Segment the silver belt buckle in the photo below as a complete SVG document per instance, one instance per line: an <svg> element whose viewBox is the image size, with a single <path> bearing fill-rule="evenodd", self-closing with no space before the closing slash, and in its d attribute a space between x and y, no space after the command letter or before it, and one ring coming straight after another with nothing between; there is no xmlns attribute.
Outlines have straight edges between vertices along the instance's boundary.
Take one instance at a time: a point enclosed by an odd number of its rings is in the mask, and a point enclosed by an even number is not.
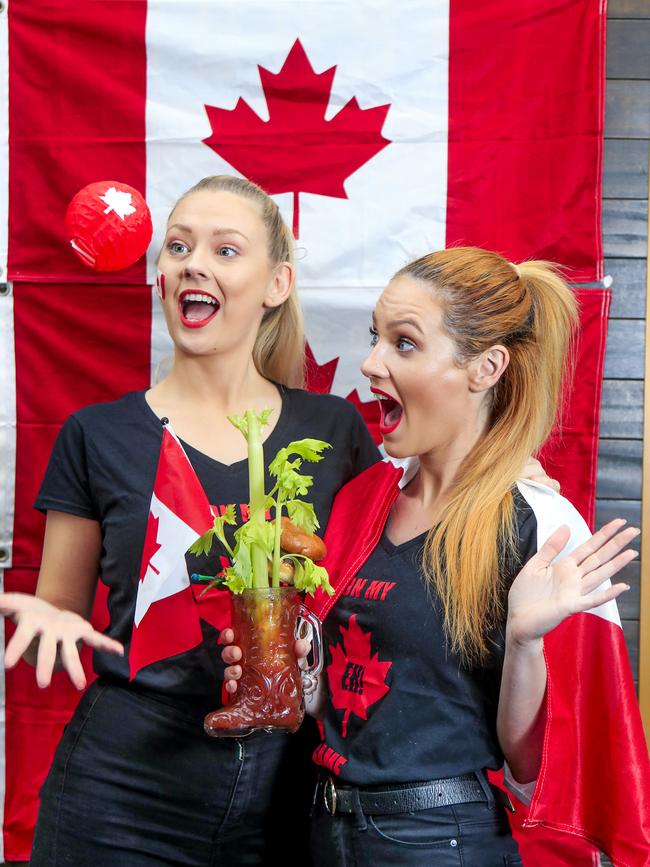
<svg viewBox="0 0 650 867"><path fill-rule="evenodd" d="M331 816L336 815L337 799L337 792L332 778L330 776L324 784L323 793L323 799L325 807Z"/></svg>

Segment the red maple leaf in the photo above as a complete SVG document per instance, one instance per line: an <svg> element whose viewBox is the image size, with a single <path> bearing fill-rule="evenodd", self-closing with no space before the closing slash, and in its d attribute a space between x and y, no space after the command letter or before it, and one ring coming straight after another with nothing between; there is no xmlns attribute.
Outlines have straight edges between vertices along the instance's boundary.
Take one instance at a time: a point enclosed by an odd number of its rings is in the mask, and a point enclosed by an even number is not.
<svg viewBox="0 0 650 867"><path fill-rule="evenodd" d="M158 536L159 518L150 513L148 518L144 543L142 564L143 563L142 575L144 575L148 566L159 575L159 570L155 567L151 561L153 557L162 546L157 540Z"/></svg>
<svg viewBox="0 0 650 867"><path fill-rule="evenodd" d="M330 394L339 359L335 358L321 365L319 365L308 343L305 345L306 363L306 389L312 392L320 394Z"/></svg>
<svg viewBox="0 0 650 867"><path fill-rule="evenodd" d="M382 436L379 429L381 415L380 411L379 402L375 399L368 401L362 401L356 388L351 393L347 395L346 399L355 405L364 420L375 443L379 445L382 441Z"/></svg>
<svg viewBox="0 0 650 867"><path fill-rule="evenodd" d="M319 74L315 73L300 42L296 40L279 72L275 74L258 65L269 114L269 121L262 120L241 97L232 111L205 105L213 133L204 142L243 175L261 186L269 194L294 192L293 228L295 237L299 236L299 193L304 192L346 199L344 180L390 143L381 132L390 104L362 110L354 96L330 121L323 118L328 106L336 65Z"/></svg>
<svg viewBox="0 0 650 867"><path fill-rule="evenodd" d="M338 357L322 364L318 363L309 344L306 344L306 389L312 392L322 394L331 392L333 380L339 361ZM346 396L346 400L350 401L357 409L361 415L375 443L381 443L382 437L379 430L380 412L378 401L374 399L369 401L362 401L356 388Z"/></svg>
<svg viewBox="0 0 650 867"><path fill-rule="evenodd" d="M357 615L351 615L347 630L341 625L340 630L343 637L343 647L337 645L331 646L332 660L327 670L333 707L345 710L342 725L342 736L347 738L347 727L351 711L360 718L367 720L367 709L391 690L384 681L392 663L379 661L378 654L371 655L371 632L364 632L357 624Z"/></svg>

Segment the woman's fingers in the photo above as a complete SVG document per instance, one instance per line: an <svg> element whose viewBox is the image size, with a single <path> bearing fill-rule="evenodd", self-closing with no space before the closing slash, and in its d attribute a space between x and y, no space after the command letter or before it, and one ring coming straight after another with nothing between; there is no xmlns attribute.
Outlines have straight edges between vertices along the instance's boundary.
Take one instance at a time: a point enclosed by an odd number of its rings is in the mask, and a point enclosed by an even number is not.
<svg viewBox="0 0 650 867"><path fill-rule="evenodd" d="M233 644L234 640L234 631L230 628L226 628L221 631L219 636L218 643L225 645Z"/></svg>
<svg viewBox="0 0 650 867"><path fill-rule="evenodd" d="M226 664L236 663L240 661L242 657L242 651L240 647L236 645L229 645L222 650L222 659Z"/></svg>
<svg viewBox="0 0 650 867"><path fill-rule="evenodd" d="M86 685L86 680L85 673L80 658L76 642L71 638L64 638L60 645L60 653L62 665L67 672L74 686L80 690L84 689Z"/></svg>
<svg viewBox="0 0 650 867"><path fill-rule="evenodd" d="M304 659L308 656L311 651L311 642L306 639L298 639L295 643L295 653L298 660Z"/></svg>
<svg viewBox="0 0 650 867"><path fill-rule="evenodd" d="M584 597L578 602L574 613L588 611L615 599L623 593L629 590L629 586L622 583L611 586L602 591L594 592Z"/></svg>
<svg viewBox="0 0 650 867"><path fill-rule="evenodd" d="M605 581L612 578L613 576L638 556L638 551L627 549L598 568L591 571L581 579L582 595L589 594L598 587ZM621 584L622 587L628 587L624 584Z"/></svg>
<svg viewBox="0 0 650 867"><path fill-rule="evenodd" d="M36 630L30 625L20 623L16 628L7 646L5 653L5 667L9 669L15 666L36 636Z"/></svg>
<svg viewBox="0 0 650 867"><path fill-rule="evenodd" d="M583 575L595 570L615 557L638 536L640 531L634 527L627 527L608 539L603 541L597 549L593 551L580 562L580 567Z"/></svg>
<svg viewBox="0 0 650 867"><path fill-rule="evenodd" d="M571 552L570 556L576 564L581 565L590 557L603 548L606 543L620 531L626 522L625 519L614 519L602 527L583 543L577 547Z"/></svg>
<svg viewBox="0 0 650 867"><path fill-rule="evenodd" d="M124 655L124 648L121 643L95 630L84 632L78 636L77 640L81 640L90 646L94 649L108 652L117 655Z"/></svg>
<svg viewBox="0 0 650 867"><path fill-rule="evenodd" d="M242 672L242 668L238 665L234 665L226 668L224 672L224 680L237 680L241 678Z"/></svg>
<svg viewBox="0 0 650 867"><path fill-rule="evenodd" d="M528 561L525 568L532 566L537 568L550 566L552 562L565 547L570 537L570 530L568 526L562 525L552 533L536 554Z"/></svg>
<svg viewBox="0 0 650 867"><path fill-rule="evenodd" d="M36 680L39 687L44 688L50 685L52 675L56 661L58 644L55 636L47 633L41 633L39 640L36 668Z"/></svg>

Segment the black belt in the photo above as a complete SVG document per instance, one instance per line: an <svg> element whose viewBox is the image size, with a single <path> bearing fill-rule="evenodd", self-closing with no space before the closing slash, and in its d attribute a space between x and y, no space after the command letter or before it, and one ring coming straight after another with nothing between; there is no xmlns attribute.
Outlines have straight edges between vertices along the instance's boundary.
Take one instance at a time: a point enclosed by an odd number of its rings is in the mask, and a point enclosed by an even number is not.
<svg viewBox="0 0 650 867"><path fill-rule="evenodd" d="M500 789L485 782L483 786L474 774L409 785L392 786L380 788L365 789L336 784L331 777L318 783L316 798L320 794L330 815L361 812L368 815L377 815L408 812L466 803L489 801L488 790L496 802L515 812L507 794Z"/></svg>

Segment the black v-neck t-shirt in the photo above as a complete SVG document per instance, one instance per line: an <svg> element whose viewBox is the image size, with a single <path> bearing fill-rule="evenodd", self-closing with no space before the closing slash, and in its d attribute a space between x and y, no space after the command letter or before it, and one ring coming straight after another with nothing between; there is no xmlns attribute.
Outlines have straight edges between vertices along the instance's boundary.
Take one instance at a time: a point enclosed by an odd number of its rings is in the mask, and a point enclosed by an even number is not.
<svg viewBox="0 0 650 867"><path fill-rule="evenodd" d="M485 768L499 768L504 761L496 736L496 719L504 651L504 621L490 635L490 656L486 665L469 669L446 645L441 607L433 590L426 583L420 568L425 534L399 545L393 545L384 533L375 550L329 614L324 624L325 664L329 688L323 724L324 738L313 754L314 761L347 783L363 786L407 783L450 777ZM506 595L519 567L537 551L536 519L530 507L517 492L515 498L519 546L507 575L503 576L504 611Z"/></svg>
<svg viewBox="0 0 650 867"><path fill-rule="evenodd" d="M127 684L129 676L128 653L146 528L162 436L162 424L145 400L145 391L130 392L117 401L89 406L70 416L58 435L35 506L41 510L55 510L99 521L102 530L101 579L107 586L110 623L106 633L126 645L125 658L99 652L93 658L96 673ZM264 444L266 465L290 441L308 437L322 439L333 445L320 463L307 465L315 480L307 498L313 503L323 532L326 525L334 496L342 485L379 459L379 453L358 411L351 403L333 395L318 395L297 389L282 388L282 409L276 425ZM171 697L178 696L213 709L217 706L224 669L216 639L229 610L229 591L213 591L199 599L201 584L195 590L205 641L194 650L149 666L139 672L133 685ZM185 443L184 447L210 503L216 507L235 502L239 521L242 507L248 500L248 468L246 459L226 466ZM206 558L187 557L189 571L212 575L221 570L223 552L216 550ZM272 482L267 473L267 491Z"/></svg>

